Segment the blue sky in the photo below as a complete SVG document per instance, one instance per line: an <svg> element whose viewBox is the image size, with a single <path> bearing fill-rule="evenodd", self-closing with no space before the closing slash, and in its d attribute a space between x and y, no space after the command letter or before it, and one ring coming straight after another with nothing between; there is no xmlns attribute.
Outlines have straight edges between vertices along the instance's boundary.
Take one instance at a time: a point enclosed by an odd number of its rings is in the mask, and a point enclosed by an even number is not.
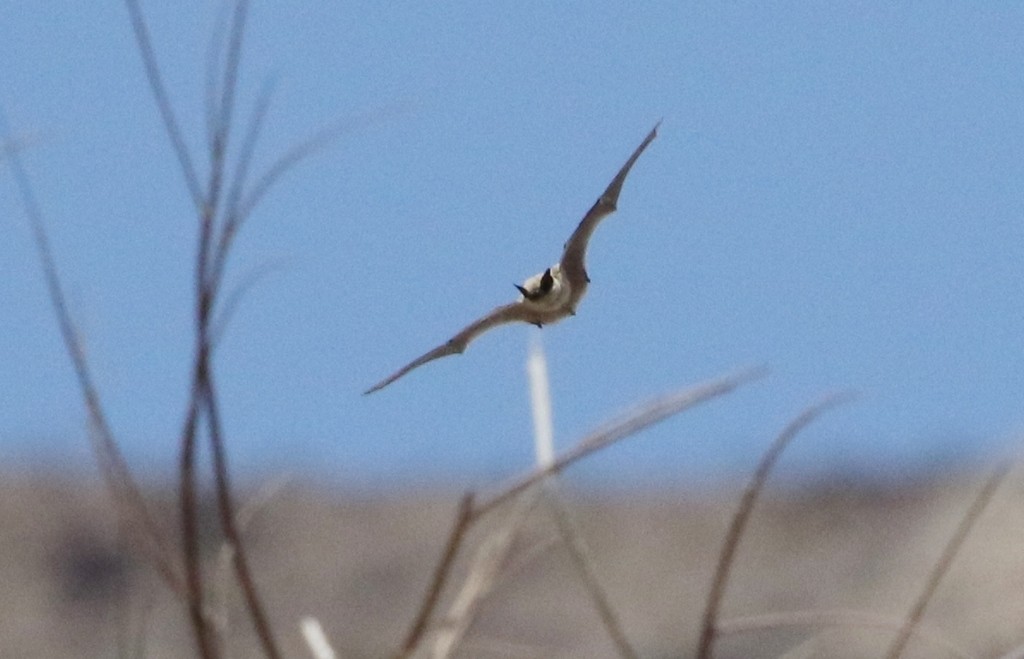
<svg viewBox="0 0 1024 659"><path fill-rule="evenodd" d="M232 458L241 472L308 471L339 482L378 485L433 479L468 487L527 466L532 448L524 359L532 328L509 326L484 336L463 355L430 364L370 398L359 392L496 305L515 298L514 284L555 262L577 221L654 123L663 118L661 133L631 172L616 212L595 233L588 260L593 284L576 317L542 331L551 373L557 440L563 446L637 400L746 366L767 363L770 376L579 465L582 476L628 483L659 479L696 480L744 472L791 415L826 392L852 388L862 397L818 422L795 445L785 464L818 475L845 468L894 476L936 463L978 460L1013 445L1024 424L1021 257L1024 241L1024 7L857 3L826 11L813 4L698 3L508 3L256 3L251 7L239 97L246 112L266 80L275 81L274 103L256 161L262 165L319 127L341 120L352 124L334 146L302 163L264 200L241 236L229 276L233 283L270 268L234 315L217 360ZM191 274L195 229L188 196L151 99L123 4L42 1L0 7L0 100L16 133L32 144L24 155L114 428L134 464L160 474L173 469L191 351ZM15 465L90 466L82 405L56 329L10 170L0 166L0 391L0 460ZM193 151L203 144L204 66L219 2L144 4L170 93Z"/></svg>

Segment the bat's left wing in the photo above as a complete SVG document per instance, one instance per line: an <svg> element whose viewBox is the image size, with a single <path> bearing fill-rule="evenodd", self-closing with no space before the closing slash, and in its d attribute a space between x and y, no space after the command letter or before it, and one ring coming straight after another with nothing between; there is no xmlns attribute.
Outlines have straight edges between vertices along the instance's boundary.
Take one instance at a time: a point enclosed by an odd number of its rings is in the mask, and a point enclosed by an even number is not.
<svg viewBox="0 0 1024 659"><path fill-rule="evenodd" d="M583 218L565 245L561 262L561 268L570 282L588 281L585 266L585 256L590 237L598 224L603 218L615 211L622 186L633 165L647 147L656 138L660 120L632 154L603 193Z"/></svg>
<svg viewBox="0 0 1024 659"><path fill-rule="evenodd" d="M526 304L521 301L500 306L494 309L489 313L463 329L451 339L416 359L364 392L365 396L385 387L414 369L436 359L451 355L462 353L471 341L481 334L498 325L511 322L524 321L532 322L531 313Z"/></svg>

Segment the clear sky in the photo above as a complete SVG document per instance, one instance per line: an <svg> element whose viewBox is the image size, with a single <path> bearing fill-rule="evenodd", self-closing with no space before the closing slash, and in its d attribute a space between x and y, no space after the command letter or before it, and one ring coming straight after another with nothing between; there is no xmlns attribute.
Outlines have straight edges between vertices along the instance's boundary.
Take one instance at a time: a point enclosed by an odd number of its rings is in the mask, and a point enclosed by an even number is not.
<svg viewBox="0 0 1024 659"><path fill-rule="evenodd" d="M229 280L270 269L238 308L217 359L231 455L241 471L310 470L337 481L378 485L436 479L462 487L521 470L532 459L525 359L532 327L508 326L484 336L463 355L432 363L369 398L359 392L515 293L512 285L554 263L570 231L648 130L662 118L661 134L635 166L614 213L595 233L588 259L593 284L576 317L542 331L550 362L557 442L562 446L638 400L742 367L767 363L772 374L738 392L668 422L579 466L580 474L630 483L650 478L692 480L745 471L788 418L826 392L852 388L862 397L814 425L796 444L786 463L821 475L845 467L892 476L947 460L979 460L1014 443L1024 424L1022 253L1024 246L1024 7L1015 4L853 3L825 11L814 3L503 3L275 3L256 0L250 12L239 98L246 113L266 80L276 82L274 102L256 160L261 166L317 128L344 119L353 125L334 146L297 166L260 206L239 240ZM191 280L195 226L188 195L147 86L123 3L45 1L0 6L0 98L15 132L31 144L23 156L51 230L57 258L116 432L133 463L165 473L173 468L191 350ZM8 169L0 164L0 461L90 468L84 411L49 306L29 230ZM203 141L204 66L220 2L143 3L173 101L196 158Z"/></svg>

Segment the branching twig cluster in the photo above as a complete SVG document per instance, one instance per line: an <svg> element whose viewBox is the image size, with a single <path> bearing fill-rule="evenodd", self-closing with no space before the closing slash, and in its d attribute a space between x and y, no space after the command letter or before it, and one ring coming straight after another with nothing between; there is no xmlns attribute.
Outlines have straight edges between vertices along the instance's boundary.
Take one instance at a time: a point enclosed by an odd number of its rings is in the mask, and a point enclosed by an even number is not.
<svg viewBox="0 0 1024 659"><path fill-rule="evenodd" d="M200 175L182 134L163 81L147 25L138 0L124 0L150 87L196 213L198 234L195 268L194 353L189 397L181 430L179 498L182 546L179 560L164 530L155 521L125 461L108 422L62 289L43 219L14 141L5 142L3 155L9 157L34 236L64 344L72 360L90 419L90 432L102 472L132 539L153 563L166 584L186 602L200 657L209 658L221 656L221 645L211 621L199 539L199 505L195 470L198 439L205 433L209 441L221 528L230 550L235 576L265 656L276 658L281 654L255 583L236 516L226 459L224 434L212 360L216 342L239 294L223 295L225 270L232 247L243 225L266 193L288 169L336 136L346 126L337 126L321 131L284 154L250 183L250 165L269 105L269 88L260 95L231 170L229 155L237 85L248 6L247 0L233 2L223 44L215 38L207 78L207 168L205 177Z"/></svg>
<svg viewBox="0 0 1024 659"><path fill-rule="evenodd" d="M414 623L397 656L409 657L427 641L430 620L441 599L441 592L451 576L456 557L468 537L470 528L503 505L511 506L511 511L500 527L483 541L466 579L449 612L435 627L431 654L435 657L447 657L461 639L473 618L476 604L487 592L505 561L513 539L527 512L533 509L539 497L546 493L551 499L562 540L572 554L605 625L621 656L636 656L621 630L604 594L595 589L594 572L589 561L582 556L584 544L556 493L539 487L544 481L592 453L627 438L648 427L699 404L727 393L763 373L763 369L752 369L681 390L647 403L619 419L588 435L553 460L549 465L542 465L499 488L497 492L477 503L474 494L464 498L451 533Z"/></svg>
<svg viewBox="0 0 1024 659"><path fill-rule="evenodd" d="M652 402L581 441L547 465L515 479L492 496L473 505L474 495L467 495L460 506L456 521L413 627L396 657L409 657L422 648L433 657L448 657L460 642L467 645L463 637L474 616L475 608L494 582L507 557L510 544L525 515L542 495L549 493L562 540L571 553L619 657L637 657L614 613L606 593L597 584L592 562L579 549L586 546L578 529L573 527L570 515L549 479L580 458L695 403L726 392L754 373L747 373L739 378L725 378ZM825 411L852 398L849 393L829 396L799 413L774 440L761 457L728 528L706 600L701 633L694 656L711 659L717 637L791 627L892 630L896 633L887 657L894 659L902 656L911 639L958 659L973 659L971 654L934 628L921 625L923 613L969 532L1010 470L1012 461L1001 462L992 472L946 546L910 612L902 618L865 611L794 611L719 620L719 614L728 579L754 506L780 456L795 437ZM483 541L451 608L431 629L428 623L441 599L441 592L450 577L460 546L468 542L470 526L506 502L513 507L502 525ZM810 649L819 636L813 635L793 652L795 657ZM435 638L432 644L427 643L432 629Z"/></svg>

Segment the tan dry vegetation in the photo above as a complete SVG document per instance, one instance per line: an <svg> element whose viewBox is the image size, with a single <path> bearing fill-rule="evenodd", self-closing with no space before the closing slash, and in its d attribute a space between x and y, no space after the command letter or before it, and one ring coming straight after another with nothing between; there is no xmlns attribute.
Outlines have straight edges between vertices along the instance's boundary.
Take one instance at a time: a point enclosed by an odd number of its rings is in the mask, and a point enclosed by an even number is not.
<svg viewBox="0 0 1024 659"><path fill-rule="evenodd" d="M394 653L419 605L449 529L458 496L434 491L381 498L286 487L265 504L245 530L252 562L285 656L309 656L297 630L300 617L315 615L342 657L383 657ZM180 602L154 578L153 570L119 549L116 516L101 485L76 482L7 477L0 489L0 581L4 586L0 624L0 657L110 657L139 646L147 657L194 656L194 640ZM724 628L736 617L799 611L855 610L902 620L978 487L980 478L960 478L900 488L857 485L792 488L784 494L769 488L755 510L727 589L721 617ZM631 641L641 657L693 657L712 571L741 488L723 487L715 495L682 491L570 496L599 575ZM457 656L611 657L616 653L555 532L543 501L533 513L495 590L489 595ZM1017 505L1023 489L1012 477L979 521L928 609L924 623L976 657L998 656L1024 640L1024 509ZM806 656L841 657L883 656L895 632L878 628L847 627L826 633L821 624L723 635L716 649L716 657L777 657L815 636ZM259 651L233 585L229 585L228 657L257 656ZM213 566L220 547L212 505L204 506L203 552ZM934 644L913 642L906 657L950 657ZM167 527L174 528L173 495L155 495ZM467 561L462 557L453 582L459 584ZM212 583L229 583L231 578L210 573ZM487 529L475 529L471 539L481 538Z"/></svg>

